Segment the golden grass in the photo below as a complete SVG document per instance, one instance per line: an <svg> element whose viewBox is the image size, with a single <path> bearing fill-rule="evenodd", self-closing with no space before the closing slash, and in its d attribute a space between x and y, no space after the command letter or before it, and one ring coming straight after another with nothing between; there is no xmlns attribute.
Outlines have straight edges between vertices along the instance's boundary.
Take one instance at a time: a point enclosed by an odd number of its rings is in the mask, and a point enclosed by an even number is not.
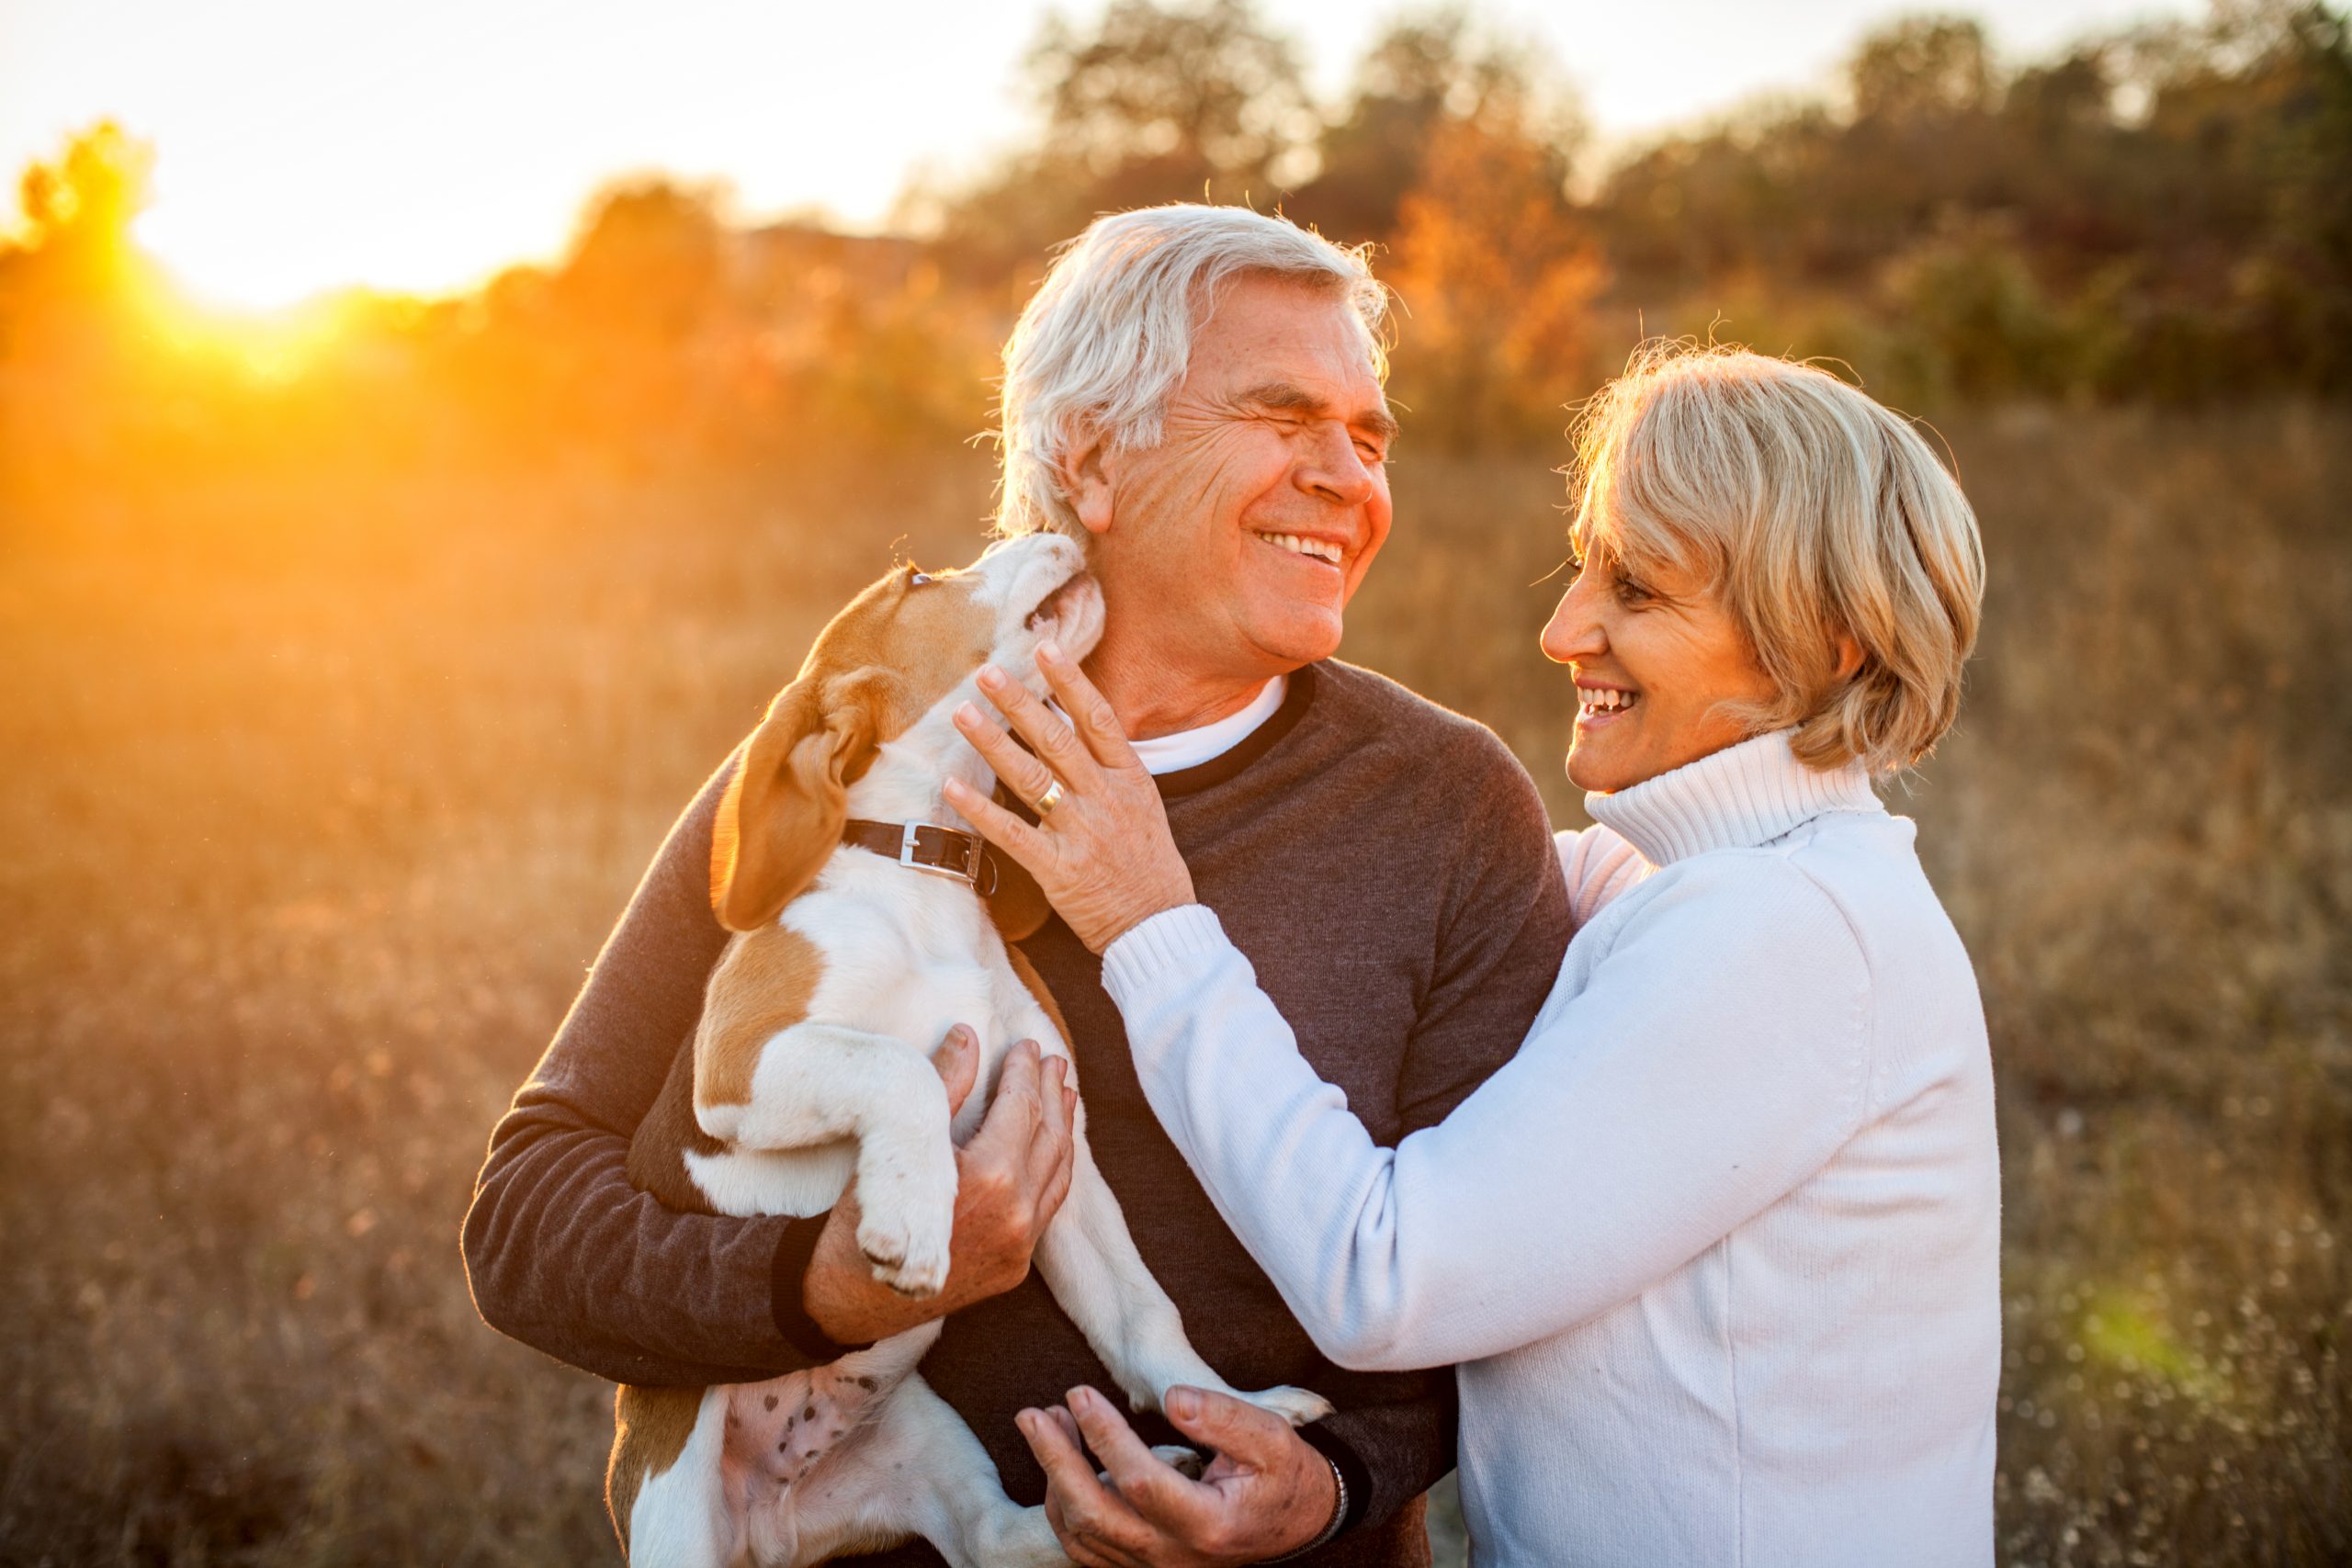
<svg viewBox="0 0 2352 1568"><path fill-rule="evenodd" d="M670 815L788 675L818 623L892 550L945 561L969 554L986 502L986 467L969 455L861 482L675 485L561 477L217 478L1 517L0 1046L14 1117L0 1145L0 1562L32 1563L534 1563L615 1559L595 1492L608 1426L605 1390L481 1327L466 1301L455 1235L486 1130L543 1043ZM2352 1386L2343 1366L2352 1246L2352 417L2295 409L2197 421L2119 414L1985 418L1950 431L1985 523L1994 577L1987 635L1960 730L1907 796L1931 870L1977 958L1995 1033L2007 1177L2008 1337L1999 1511L2004 1560L2023 1563L2324 1562L2352 1551ZM1533 652L1559 553L1558 481L1536 460L1419 461L1397 470L1402 525L1356 608L1347 651L1496 725L1567 820L1564 682Z"/></svg>

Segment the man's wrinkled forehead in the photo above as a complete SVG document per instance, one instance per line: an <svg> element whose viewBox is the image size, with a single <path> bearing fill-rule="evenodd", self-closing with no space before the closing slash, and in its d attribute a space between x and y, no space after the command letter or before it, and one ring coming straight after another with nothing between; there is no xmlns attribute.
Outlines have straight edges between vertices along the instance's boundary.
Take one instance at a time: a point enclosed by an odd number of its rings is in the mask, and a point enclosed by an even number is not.
<svg viewBox="0 0 2352 1568"><path fill-rule="evenodd" d="M1237 296L1245 292L1291 300L1302 316L1344 317L1365 372L1384 384L1389 368L1385 344L1374 322L1368 321L1346 286L1323 275L1304 276L1246 267L1193 288L1191 298L1190 337L1196 346L1220 313Z"/></svg>

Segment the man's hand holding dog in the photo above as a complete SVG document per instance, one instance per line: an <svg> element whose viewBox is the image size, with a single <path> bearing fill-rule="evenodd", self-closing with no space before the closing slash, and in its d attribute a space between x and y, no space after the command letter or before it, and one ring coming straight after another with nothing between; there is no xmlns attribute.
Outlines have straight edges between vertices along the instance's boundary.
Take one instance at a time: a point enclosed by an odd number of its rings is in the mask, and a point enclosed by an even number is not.
<svg viewBox="0 0 2352 1568"><path fill-rule="evenodd" d="M1015 1419L1047 1476L1046 1516L1065 1551L1085 1568L1215 1568L1276 1558L1313 1540L1331 1523L1340 1501L1333 1466L1278 1416L1223 1394L1178 1386L1168 1393L1166 1416L1185 1438L1216 1455L1196 1482L1165 1462L1141 1441L1112 1402L1091 1387L1071 1390L1065 1406L1023 1410Z"/></svg>
<svg viewBox="0 0 2352 1568"><path fill-rule="evenodd" d="M1062 1058L1042 1059L1036 1043L1023 1040L1008 1053L983 1124L956 1155L958 1176L947 1280L940 1294L909 1299L876 1280L856 1241L859 1216L854 1189L831 1211L804 1277L803 1302L808 1315L828 1336L849 1344L877 1340L1011 1289L1026 1278L1035 1247L1067 1194L1072 1172L1072 1121L1076 1100ZM978 1068L978 1043L969 1029L958 1024L933 1058L946 1087L951 1118L973 1090Z"/></svg>

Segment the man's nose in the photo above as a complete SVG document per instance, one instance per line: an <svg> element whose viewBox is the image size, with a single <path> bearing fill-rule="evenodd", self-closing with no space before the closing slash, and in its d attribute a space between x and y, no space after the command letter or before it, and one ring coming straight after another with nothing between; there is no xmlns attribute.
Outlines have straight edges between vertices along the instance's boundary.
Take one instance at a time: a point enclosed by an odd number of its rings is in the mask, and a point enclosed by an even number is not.
<svg viewBox="0 0 2352 1568"><path fill-rule="evenodd" d="M1336 421L1319 424L1296 472L1299 487L1322 499L1348 507L1361 506L1371 497L1376 481L1373 472L1357 449L1352 434Z"/></svg>
<svg viewBox="0 0 2352 1568"><path fill-rule="evenodd" d="M1596 659L1607 650L1607 639L1600 616L1592 613L1589 596L1580 592L1582 576L1566 590L1540 637L1540 645L1547 659L1562 664Z"/></svg>

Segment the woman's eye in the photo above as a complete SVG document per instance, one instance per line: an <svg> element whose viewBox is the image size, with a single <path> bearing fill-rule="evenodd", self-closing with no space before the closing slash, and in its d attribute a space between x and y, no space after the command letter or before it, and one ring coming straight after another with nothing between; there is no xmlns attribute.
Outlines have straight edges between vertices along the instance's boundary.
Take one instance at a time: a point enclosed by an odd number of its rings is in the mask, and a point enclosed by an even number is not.
<svg viewBox="0 0 2352 1568"><path fill-rule="evenodd" d="M1645 587L1636 581L1620 575L1615 581L1615 590L1621 602L1631 604L1651 600L1655 596Z"/></svg>

